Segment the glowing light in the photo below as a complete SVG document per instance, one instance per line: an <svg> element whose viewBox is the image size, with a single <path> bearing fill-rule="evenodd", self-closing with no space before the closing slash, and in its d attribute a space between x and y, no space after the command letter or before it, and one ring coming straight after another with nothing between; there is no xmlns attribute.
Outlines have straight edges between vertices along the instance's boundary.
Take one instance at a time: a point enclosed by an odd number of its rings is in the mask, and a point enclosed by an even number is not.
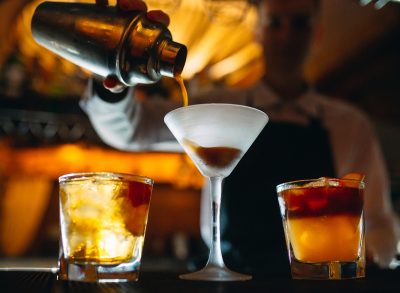
<svg viewBox="0 0 400 293"><path fill-rule="evenodd" d="M3 162L1 171L5 174L24 174L28 176L41 176L48 178L56 179L61 175L66 173L75 172L106 171L138 174L150 177L159 183L167 183L172 184L180 188L191 188L200 189L204 180L191 161L187 159L186 155L178 153L136 153L105 149L100 147L88 146L77 144L66 144L60 146L36 148L12 149L5 145L0 146L0 161Z"/></svg>
<svg viewBox="0 0 400 293"><path fill-rule="evenodd" d="M254 57L252 56L261 56L262 52L262 47L254 43L250 43L250 44L246 46L236 53L224 59L218 63L213 65L209 71L211 79L219 79L241 68L250 62Z"/></svg>
<svg viewBox="0 0 400 293"><path fill-rule="evenodd" d="M243 20L248 10L250 5L248 0L203 0L205 10L211 21L218 23L225 24L237 24Z"/></svg>

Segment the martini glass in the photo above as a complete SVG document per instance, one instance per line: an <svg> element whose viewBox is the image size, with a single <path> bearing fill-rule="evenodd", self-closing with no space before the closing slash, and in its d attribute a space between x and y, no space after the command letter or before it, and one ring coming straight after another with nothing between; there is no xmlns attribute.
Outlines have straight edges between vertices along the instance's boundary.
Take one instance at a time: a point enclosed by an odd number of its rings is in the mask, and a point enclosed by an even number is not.
<svg viewBox="0 0 400 293"><path fill-rule="evenodd" d="M268 117L264 112L250 107L232 104L199 104L176 109L170 112L165 116L164 121L168 127L202 174L210 180L212 213L212 240L208 262L204 268L197 272L181 275L180 278L190 280L221 281L242 281L251 279L251 276L233 272L226 267L222 257L220 241L220 209L222 185L222 180L230 174L264 127L268 121Z"/></svg>

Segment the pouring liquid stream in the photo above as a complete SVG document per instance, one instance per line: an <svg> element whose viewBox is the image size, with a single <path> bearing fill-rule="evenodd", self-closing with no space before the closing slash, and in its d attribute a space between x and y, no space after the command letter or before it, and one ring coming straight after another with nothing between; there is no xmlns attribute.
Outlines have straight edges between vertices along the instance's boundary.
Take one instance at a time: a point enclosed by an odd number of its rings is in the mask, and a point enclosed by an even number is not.
<svg viewBox="0 0 400 293"><path fill-rule="evenodd" d="M184 107L188 106L188 96L187 91L185 86L184 81L181 75L179 74L175 76L175 78L179 85L181 90L183 101L183 105Z"/></svg>

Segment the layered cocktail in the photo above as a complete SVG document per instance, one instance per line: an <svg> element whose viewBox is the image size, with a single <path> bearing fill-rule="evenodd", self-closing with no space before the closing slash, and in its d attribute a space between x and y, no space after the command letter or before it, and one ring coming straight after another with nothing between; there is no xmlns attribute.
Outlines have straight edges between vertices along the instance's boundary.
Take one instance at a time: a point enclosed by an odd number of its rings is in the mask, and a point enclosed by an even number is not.
<svg viewBox="0 0 400 293"><path fill-rule="evenodd" d="M363 207L364 185L363 180L347 179L320 178L315 180L303 180L285 183L277 186L278 196L286 237L293 278L304 278L337 279L363 277L365 273L365 257Z"/></svg>

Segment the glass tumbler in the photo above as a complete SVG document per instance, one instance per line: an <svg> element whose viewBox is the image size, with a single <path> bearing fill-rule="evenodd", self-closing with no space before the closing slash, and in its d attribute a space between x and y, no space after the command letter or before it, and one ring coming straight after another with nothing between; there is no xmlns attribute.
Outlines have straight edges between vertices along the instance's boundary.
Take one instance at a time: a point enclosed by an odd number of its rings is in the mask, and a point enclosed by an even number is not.
<svg viewBox="0 0 400 293"><path fill-rule="evenodd" d="M127 174L99 172L91 173L77 173L67 174L59 177L60 222L61 232L58 279L65 280L96 282L113 282L134 281L138 280L146 227L153 184L153 180L145 177Z"/></svg>
<svg viewBox="0 0 400 293"><path fill-rule="evenodd" d="M337 279L360 278L365 277L365 246L363 204L364 190L365 186L363 181L346 179L322 178L318 179L302 180L284 183L277 186L278 197L284 228L291 269L292 277L298 279Z"/></svg>

